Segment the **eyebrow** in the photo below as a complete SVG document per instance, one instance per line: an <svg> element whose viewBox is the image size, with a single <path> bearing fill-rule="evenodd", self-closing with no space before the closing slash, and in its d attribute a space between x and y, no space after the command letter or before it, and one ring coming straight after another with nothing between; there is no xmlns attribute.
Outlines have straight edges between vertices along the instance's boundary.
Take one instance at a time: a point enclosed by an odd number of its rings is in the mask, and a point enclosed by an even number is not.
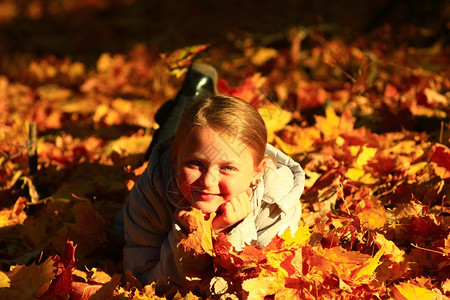
<svg viewBox="0 0 450 300"><path fill-rule="evenodd" d="M239 164L235 161L237 160L229 160L227 156L225 155L220 155L217 161L218 164L223 165L237 165ZM192 160L192 159L196 160L205 161L206 160L205 156L206 157L203 153L204 152L200 152L201 155L198 155L198 153L192 153L187 155L186 158L188 160ZM221 157L226 157L227 159L225 160L221 159Z"/></svg>

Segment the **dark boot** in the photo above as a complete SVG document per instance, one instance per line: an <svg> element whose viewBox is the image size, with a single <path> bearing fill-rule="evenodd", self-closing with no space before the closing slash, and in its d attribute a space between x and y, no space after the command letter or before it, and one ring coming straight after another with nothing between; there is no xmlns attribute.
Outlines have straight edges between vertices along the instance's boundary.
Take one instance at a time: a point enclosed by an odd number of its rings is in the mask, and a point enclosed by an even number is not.
<svg viewBox="0 0 450 300"><path fill-rule="evenodd" d="M165 102L158 110L155 115L155 120L160 126L155 132L144 157L145 161L149 159L152 150L156 144L165 139L174 136L180 122L184 114L187 110L196 100L212 95L217 94L217 81L218 77L217 72L212 66L202 63L193 63L187 72L181 88L175 99Z"/></svg>

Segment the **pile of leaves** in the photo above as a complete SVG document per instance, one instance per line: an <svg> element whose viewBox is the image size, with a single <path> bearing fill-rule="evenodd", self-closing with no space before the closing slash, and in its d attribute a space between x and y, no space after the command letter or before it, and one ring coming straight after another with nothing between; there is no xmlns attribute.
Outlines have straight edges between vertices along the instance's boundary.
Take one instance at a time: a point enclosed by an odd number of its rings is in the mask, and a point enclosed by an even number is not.
<svg viewBox="0 0 450 300"><path fill-rule="evenodd" d="M295 28L285 37L285 47L262 46L250 38L232 40L228 49L197 45L164 54L139 44L127 54L101 54L95 69L87 70L83 63L52 57L14 57L2 64L0 80L0 233L0 298L28 299L35 297L48 298L95 299L111 298L152 299L167 298L278 299L353 298L437 299L450 297L450 265L449 208L450 182L449 117L450 111L449 48L441 42L422 49L391 44L393 31L387 26L372 36L348 42L309 29ZM211 63L219 72L219 92L243 98L259 109L268 126L269 142L300 162L306 173L306 187L302 196L303 214L297 233L286 232L262 249L248 244L241 253L234 252L224 235L212 235L210 224L200 214L192 221L198 223L198 230L185 237L179 246L187 258L204 259L210 268L187 275L186 286L170 290L167 295L157 295L154 283L143 287L130 273L123 274L121 250L124 241L114 230L114 220L135 181L145 168L143 157L155 129L153 115L163 102L175 96L187 67L194 58Z"/></svg>

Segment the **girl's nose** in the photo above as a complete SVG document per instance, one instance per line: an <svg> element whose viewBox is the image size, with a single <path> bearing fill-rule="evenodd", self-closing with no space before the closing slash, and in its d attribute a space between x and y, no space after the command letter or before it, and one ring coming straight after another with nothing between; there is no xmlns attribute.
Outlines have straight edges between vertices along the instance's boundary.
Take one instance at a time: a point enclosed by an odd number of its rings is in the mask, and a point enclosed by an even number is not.
<svg viewBox="0 0 450 300"><path fill-rule="evenodd" d="M205 170L204 174L203 175L203 183L205 187L211 187L217 184L219 174L213 170Z"/></svg>

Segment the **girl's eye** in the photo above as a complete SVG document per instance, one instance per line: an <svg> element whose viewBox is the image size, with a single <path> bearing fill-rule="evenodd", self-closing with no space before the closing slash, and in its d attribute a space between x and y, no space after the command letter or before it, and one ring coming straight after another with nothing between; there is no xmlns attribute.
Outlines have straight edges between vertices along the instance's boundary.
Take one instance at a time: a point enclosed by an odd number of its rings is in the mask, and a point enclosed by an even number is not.
<svg viewBox="0 0 450 300"><path fill-rule="evenodd" d="M226 166L222 167L223 170L228 171L236 171L236 168L235 168L231 166Z"/></svg>
<svg viewBox="0 0 450 300"><path fill-rule="evenodd" d="M190 161L189 162L188 160L187 165L194 166L202 167L203 166L202 162L201 162L197 160L192 160Z"/></svg>

